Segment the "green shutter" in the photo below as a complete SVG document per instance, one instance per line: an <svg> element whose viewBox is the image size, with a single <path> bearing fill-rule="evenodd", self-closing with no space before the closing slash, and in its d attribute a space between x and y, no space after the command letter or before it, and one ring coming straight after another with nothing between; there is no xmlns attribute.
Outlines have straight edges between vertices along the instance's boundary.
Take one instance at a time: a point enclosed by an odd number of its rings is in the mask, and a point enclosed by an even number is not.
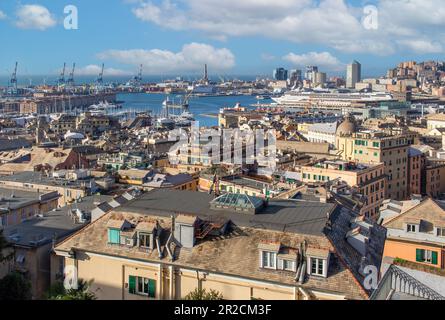
<svg viewBox="0 0 445 320"><path fill-rule="evenodd" d="M438 263L438 253L435 251L433 251L432 254L432 263L433 265L437 265Z"/></svg>
<svg viewBox="0 0 445 320"><path fill-rule="evenodd" d="M154 298L155 298L156 290L156 281L151 279L149 279L149 297Z"/></svg>
<svg viewBox="0 0 445 320"><path fill-rule="evenodd" d="M129 293L131 294L135 294L136 292L136 277L134 276L129 276Z"/></svg>
<svg viewBox="0 0 445 320"><path fill-rule="evenodd" d="M416 261L419 262L424 262L424 258L423 260L424 254L424 250L420 249L416 249Z"/></svg>

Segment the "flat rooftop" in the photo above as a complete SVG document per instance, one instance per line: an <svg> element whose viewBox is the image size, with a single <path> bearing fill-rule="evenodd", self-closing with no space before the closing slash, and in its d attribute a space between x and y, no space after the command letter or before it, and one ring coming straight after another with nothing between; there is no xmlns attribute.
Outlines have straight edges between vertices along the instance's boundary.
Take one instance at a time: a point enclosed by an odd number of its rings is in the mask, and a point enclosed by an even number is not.
<svg viewBox="0 0 445 320"><path fill-rule="evenodd" d="M17 225L5 227L4 230L4 237L12 244L31 247L41 246L52 242L53 238L60 240L85 226L83 223L75 223L69 214L74 210L78 209L85 213L90 213L96 206L98 202L109 201L113 197L103 196L90 196L82 199L81 201L44 214L43 218L39 217L35 217L29 220L23 222Z"/></svg>
<svg viewBox="0 0 445 320"><path fill-rule="evenodd" d="M4 188L0 188L0 210L13 210L21 208L37 203L41 202L41 196L51 193L49 191L41 192L25 191L21 190ZM51 198L56 200L56 196ZM50 200L49 198L45 200Z"/></svg>
<svg viewBox="0 0 445 320"><path fill-rule="evenodd" d="M339 170L349 172L360 172L367 169L379 166L380 164L368 164L349 162L338 160L329 161L331 160L325 160L327 161L321 161L313 164L311 167L324 169Z"/></svg>
<svg viewBox="0 0 445 320"><path fill-rule="evenodd" d="M269 201L268 205L254 215L241 212L231 212L223 209L219 210L210 209L210 202L216 198L206 193L187 191L167 190L157 189L141 196L116 209L117 212L143 214L169 217L173 214L188 214L195 215L202 219L211 221L225 219L230 220L237 225L241 227L254 228L319 236L323 236L323 232L328 219L328 215L336 206L336 204L315 202L291 200L275 200Z"/></svg>
<svg viewBox="0 0 445 320"><path fill-rule="evenodd" d="M0 184L2 181L6 182L15 182L33 184L38 184L56 186L62 186L74 188L81 188L81 183L85 181L85 180L72 181L60 178L55 178L46 176L40 172L24 171L10 175L0 176Z"/></svg>

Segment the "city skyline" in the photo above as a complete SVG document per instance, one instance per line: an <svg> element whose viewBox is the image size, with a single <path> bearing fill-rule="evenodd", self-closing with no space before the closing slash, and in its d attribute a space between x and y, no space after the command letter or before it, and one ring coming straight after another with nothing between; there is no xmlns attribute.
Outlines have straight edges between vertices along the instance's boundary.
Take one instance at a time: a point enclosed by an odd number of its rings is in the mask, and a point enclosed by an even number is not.
<svg viewBox="0 0 445 320"><path fill-rule="evenodd" d="M101 3L92 3L82 0L55 3L47 0L22 3L11 1L0 4L0 32L8 41L6 49L0 52L0 75L5 76L11 74L14 62L19 61L19 75L57 75L65 61L67 65L77 62L77 76L94 76L99 73L101 64L106 63L105 77L125 76L135 74L139 64L144 64L144 75L193 75L202 73L203 64L208 63L210 74L227 75L272 75L272 70L279 67L287 69L304 69L306 65L316 65L323 72L333 75L346 76L346 64L356 59L363 65L362 76L382 76L401 61L441 60L443 47L439 33L433 28L443 26L443 11L433 9L439 6L439 1L353 1L333 0L313 1L307 0L298 2L281 0L272 3L251 1L218 3L212 0L174 1L107 1L106 11ZM63 9L71 3L78 9L78 30L64 30L64 20L67 15ZM365 20L374 12L365 9L375 8L378 15L374 21ZM428 20L424 12L435 12Z"/></svg>

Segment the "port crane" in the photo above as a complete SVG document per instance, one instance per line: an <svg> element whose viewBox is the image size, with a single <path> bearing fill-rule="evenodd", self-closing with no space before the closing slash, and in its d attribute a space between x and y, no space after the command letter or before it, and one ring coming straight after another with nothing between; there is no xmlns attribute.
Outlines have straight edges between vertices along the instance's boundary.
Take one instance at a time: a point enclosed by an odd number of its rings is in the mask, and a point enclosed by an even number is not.
<svg viewBox="0 0 445 320"><path fill-rule="evenodd" d="M69 76L69 80L68 78L67 83L70 87L74 87L74 75L76 63L73 63L72 71L71 72Z"/></svg>
<svg viewBox="0 0 445 320"><path fill-rule="evenodd" d="M14 73L13 71L10 81L11 94L16 95L18 91L17 84L17 74L18 62L16 62L15 64Z"/></svg>
<svg viewBox="0 0 445 320"><path fill-rule="evenodd" d="M104 84L103 83L104 66L104 63L102 63L102 66L101 71L97 80L97 84L100 85Z"/></svg>
<svg viewBox="0 0 445 320"><path fill-rule="evenodd" d="M58 88L61 89L59 88L65 84L65 75L66 67L66 63L64 63L63 68L58 80Z"/></svg>

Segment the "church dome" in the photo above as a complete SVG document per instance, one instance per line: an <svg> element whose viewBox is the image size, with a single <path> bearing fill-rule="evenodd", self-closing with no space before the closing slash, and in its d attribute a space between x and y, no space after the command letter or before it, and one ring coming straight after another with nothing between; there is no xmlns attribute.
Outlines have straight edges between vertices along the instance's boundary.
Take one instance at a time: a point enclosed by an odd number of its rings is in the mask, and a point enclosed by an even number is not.
<svg viewBox="0 0 445 320"><path fill-rule="evenodd" d="M351 135L356 132L356 124L354 119L352 116L348 116L338 127L336 133L337 136L344 136Z"/></svg>

